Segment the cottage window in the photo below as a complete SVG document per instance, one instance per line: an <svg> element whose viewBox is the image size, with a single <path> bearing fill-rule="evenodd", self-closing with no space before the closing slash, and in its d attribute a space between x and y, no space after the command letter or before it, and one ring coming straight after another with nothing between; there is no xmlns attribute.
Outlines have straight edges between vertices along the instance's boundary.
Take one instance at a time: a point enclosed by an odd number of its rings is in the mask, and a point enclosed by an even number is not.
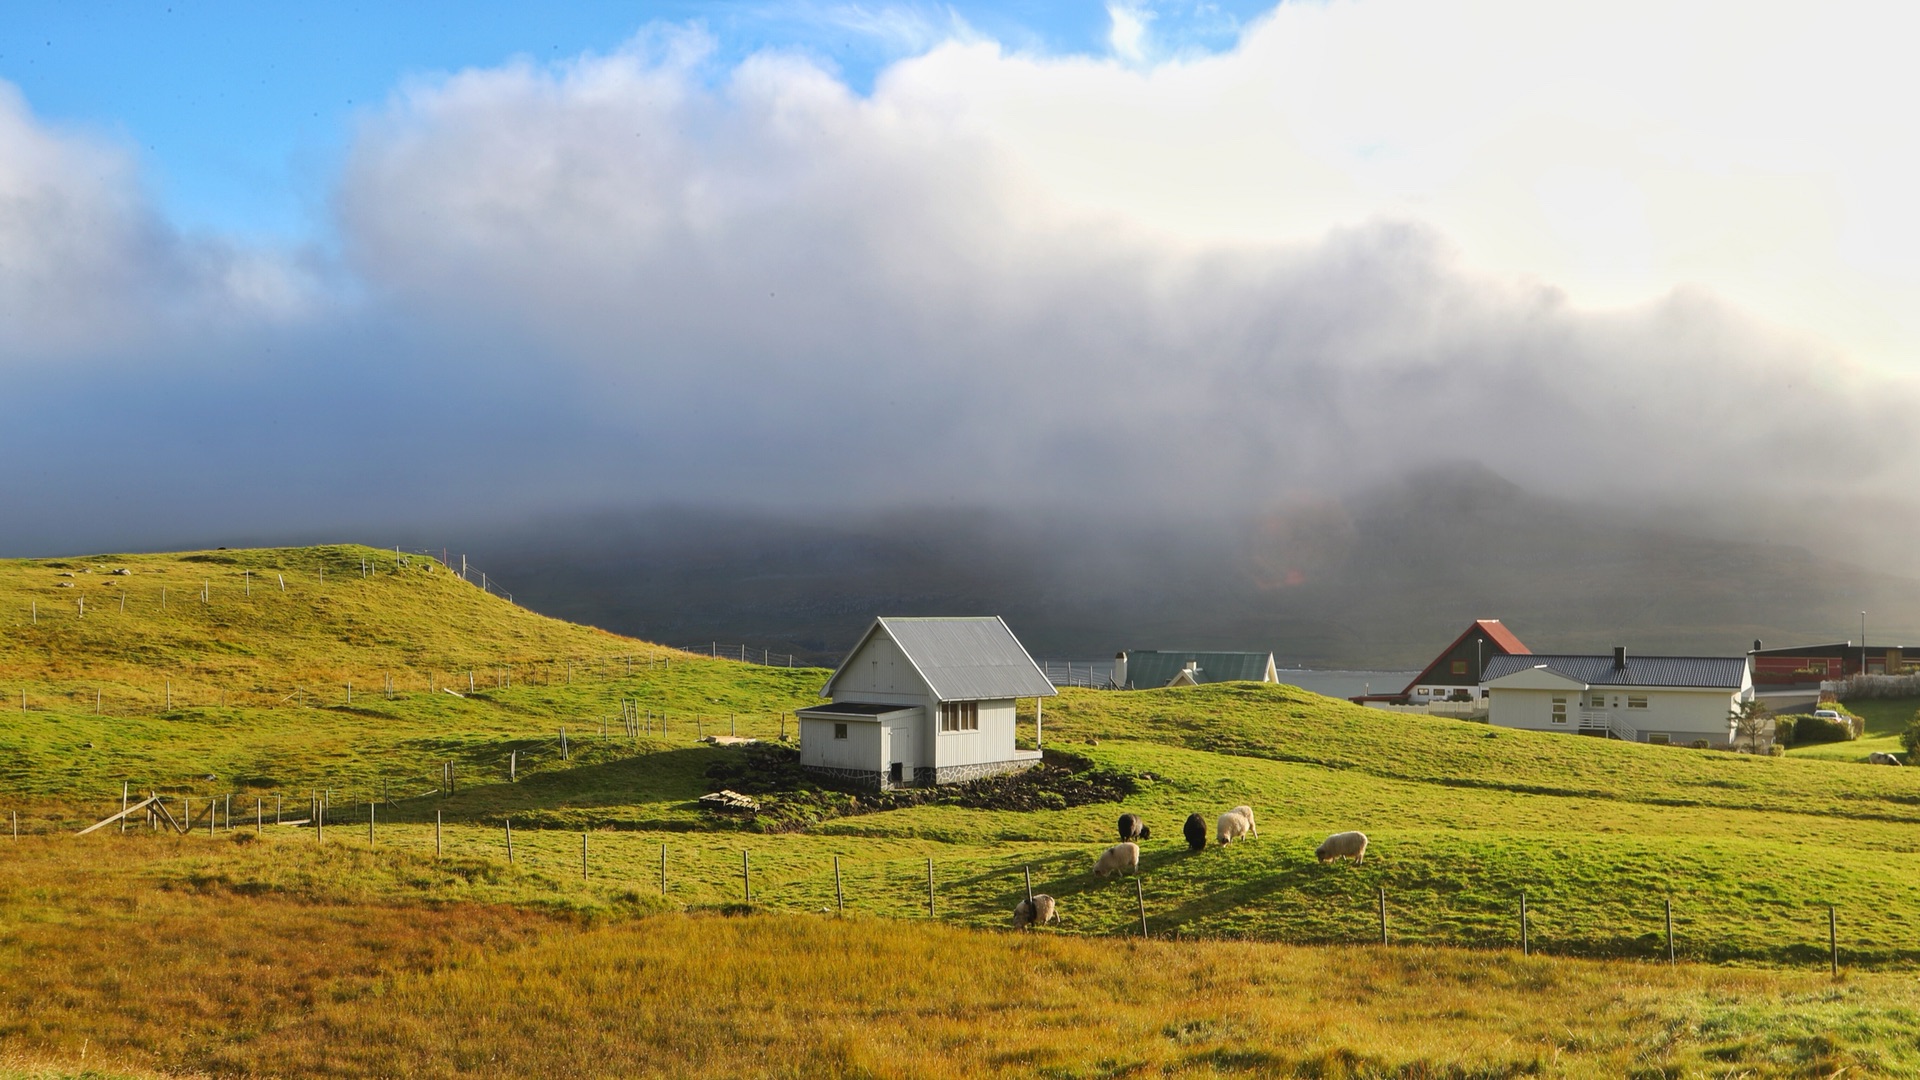
<svg viewBox="0 0 1920 1080"><path fill-rule="evenodd" d="M1567 698L1563 696L1552 697L1552 712L1551 719L1553 724L1565 724L1567 720Z"/></svg>
<svg viewBox="0 0 1920 1080"><path fill-rule="evenodd" d="M1592 708L1601 708L1605 707L1605 696L1600 694L1591 695L1590 704Z"/></svg>
<svg viewBox="0 0 1920 1080"><path fill-rule="evenodd" d="M1454 660L1451 664L1451 673L1455 675L1463 675L1467 673L1467 662L1464 660Z"/></svg>
<svg viewBox="0 0 1920 1080"><path fill-rule="evenodd" d="M978 712L978 703L973 701L943 702L941 706L941 732L977 731L979 727Z"/></svg>
<svg viewBox="0 0 1920 1080"><path fill-rule="evenodd" d="M838 740L843 740L849 738L848 723L834 723L834 730L833 737Z"/></svg>
<svg viewBox="0 0 1920 1080"><path fill-rule="evenodd" d="M1627 705L1629 709L1647 709L1649 706L1649 700L1647 695L1629 695L1627 699Z"/></svg>
<svg viewBox="0 0 1920 1080"><path fill-rule="evenodd" d="M1648 733L1647 740L1648 744L1663 745L1670 745L1670 734L1657 732L1655 733Z"/></svg>

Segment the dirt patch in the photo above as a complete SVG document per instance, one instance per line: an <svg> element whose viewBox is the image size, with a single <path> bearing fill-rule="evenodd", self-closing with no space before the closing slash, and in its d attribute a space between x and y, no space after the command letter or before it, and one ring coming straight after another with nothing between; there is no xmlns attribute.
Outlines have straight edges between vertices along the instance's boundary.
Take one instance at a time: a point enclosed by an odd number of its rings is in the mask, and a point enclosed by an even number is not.
<svg viewBox="0 0 1920 1080"><path fill-rule="evenodd" d="M761 833L799 831L817 823L837 818L930 804L958 806L973 809L1026 811L1059 809L1104 802L1117 802L1139 790L1136 777L1099 767L1083 757L1047 750L1039 766L1019 773L958 784L880 792L846 790L826 785L800 767L798 750L775 745L759 744L745 747L707 768L707 791L727 789L757 797L761 805L757 813L709 814L715 822L730 821Z"/></svg>

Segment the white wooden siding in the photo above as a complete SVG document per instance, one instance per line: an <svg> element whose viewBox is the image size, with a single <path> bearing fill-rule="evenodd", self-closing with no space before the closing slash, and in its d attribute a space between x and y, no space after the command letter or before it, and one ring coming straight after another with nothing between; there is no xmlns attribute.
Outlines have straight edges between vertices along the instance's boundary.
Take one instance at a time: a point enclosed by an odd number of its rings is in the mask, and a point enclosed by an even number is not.
<svg viewBox="0 0 1920 1080"><path fill-rule="evenodd" d="M838 768L883 771L886 765L881 758L881 724L871 720L836 721L821 719L802 718L800 725L801 759L804 764ZM847 723L848 739L834 739L834 725L841 722Z"/></svg>

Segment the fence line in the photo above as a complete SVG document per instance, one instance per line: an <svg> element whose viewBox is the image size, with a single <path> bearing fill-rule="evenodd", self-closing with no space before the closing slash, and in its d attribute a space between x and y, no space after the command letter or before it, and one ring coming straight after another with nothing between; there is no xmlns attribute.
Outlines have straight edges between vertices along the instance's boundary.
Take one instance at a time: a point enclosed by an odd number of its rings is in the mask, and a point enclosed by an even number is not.
<svg viewBox="0 0 1920 1080"><path fill-rule="evenodd" d="M717 659L724 659L763 666L792 668L796 666L795 654L775 654L766 648L755 648L742 644L724 644L710 641L704 645L691 645L674 647L680 651Z"/></svg>

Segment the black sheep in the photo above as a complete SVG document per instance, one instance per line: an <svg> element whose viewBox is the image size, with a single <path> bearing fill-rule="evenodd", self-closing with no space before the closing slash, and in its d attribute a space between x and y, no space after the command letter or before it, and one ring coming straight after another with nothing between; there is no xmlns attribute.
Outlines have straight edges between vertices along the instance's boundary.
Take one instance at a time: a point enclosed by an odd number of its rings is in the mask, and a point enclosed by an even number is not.
<svg viewBox="0 0 1920 1080"><path fill-rule="evenodd" d="M1137 841L1149 839L1151 834L1150 829L1137 814L1126 813L1119 816L1118 827L1119 837L1122 842Z"/></svg>
<svg viewBox="0 0 1920 1080"><path fill-rule="evenodd" d="M1186 820L1184 827L1184 834L1191 850L1196 851L1203 849L1207 843L1208 833L1208 823L1201 813L1192 813Z"/></svg>

